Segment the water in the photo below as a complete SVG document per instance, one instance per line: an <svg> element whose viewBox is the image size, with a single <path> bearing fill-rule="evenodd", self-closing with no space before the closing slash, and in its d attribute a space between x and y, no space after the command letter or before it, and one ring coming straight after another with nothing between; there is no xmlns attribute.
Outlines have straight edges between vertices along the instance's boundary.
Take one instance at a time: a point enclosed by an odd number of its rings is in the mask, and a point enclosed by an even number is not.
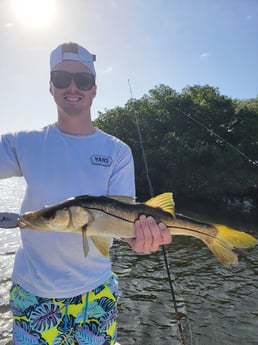
<svg viewBox="0 0 258 345"><path fill-rule="evenodd" d="M173 244L167 247L170 267L186 345L244 345L258 345L258 258L257 249L249 249L239 253L239 265L229 270L220 265L207 248L198 240L188 237L179 237L174 237ZM174 309L161 251L150 255L140 255L132 253L126 244L115 242L112 252L113 269L120 276L120 290L121 296L119 306L119 342L123 345L160 345L176 345L180 344ZM19 232L15 229L0 229L0 345L11 344L11 315L8 305L8 293L10 286L10 279L15 252L18 246L19 238ZM18 211L24 190L24 185L21 179L14 178L0 181L0 211ZM258 231L254 233L255 225L257 229L257 218L245 215L234 214L228 211L221 214L217 209L210 211L210 218L216 211L216 220L247 230L258 238Z"/></svg>
<svg viewBox="0 0 258 345"><path fill-rule="evenodd" d="M0 345L11 344L11 315L8 303L8 295L11 283L10 278L12 271L15 253L19 245L19 233L18 229L0 229L0 311L1 315L0 322ZM25 187L22 179L18 178L11 178L0 182L0 211L19 212L20 205L24 192Z"/></svg>

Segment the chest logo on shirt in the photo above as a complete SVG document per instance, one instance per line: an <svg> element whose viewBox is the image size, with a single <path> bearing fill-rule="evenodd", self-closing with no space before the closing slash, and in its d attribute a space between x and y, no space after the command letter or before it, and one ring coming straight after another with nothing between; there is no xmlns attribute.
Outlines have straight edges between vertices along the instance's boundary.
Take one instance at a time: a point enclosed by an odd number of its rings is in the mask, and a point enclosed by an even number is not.
<svg viewBox="0 0 258 345"><path fill-rule="evenodd" d="M108 156L104 156L95 154L91 156L91 160L92 164L97 165L106 166L104 167L109 167L112 163L113 162L112 157Z"/></svg>

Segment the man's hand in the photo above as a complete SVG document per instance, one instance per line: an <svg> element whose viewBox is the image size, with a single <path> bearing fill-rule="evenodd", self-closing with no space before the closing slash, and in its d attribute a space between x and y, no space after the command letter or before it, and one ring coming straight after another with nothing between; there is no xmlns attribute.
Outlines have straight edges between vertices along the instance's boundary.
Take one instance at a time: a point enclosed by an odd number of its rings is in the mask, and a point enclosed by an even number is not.
<svg viewBox="0 0 258 345"><path fill-rule="evenodd" d="M171 243L172 238L166 226L162 223L157 224L153 217L149 216L141 215L139 219L135 223L135 228L136 238L130 238L124 239L132 248L134 251L139 252L146 254L157 251L160 245L167 244Z"/></svg>

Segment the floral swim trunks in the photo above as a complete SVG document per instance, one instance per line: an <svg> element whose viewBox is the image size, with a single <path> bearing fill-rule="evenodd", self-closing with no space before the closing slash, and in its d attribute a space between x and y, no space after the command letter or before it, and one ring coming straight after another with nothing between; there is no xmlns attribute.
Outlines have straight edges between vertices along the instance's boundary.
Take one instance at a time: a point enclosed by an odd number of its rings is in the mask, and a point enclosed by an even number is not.
<svg viewBox="0 0 258 345"><path fill-rule="evenodd" d="M13 314L13 340L15 345L35 344L50 345L78 345L85 344L108 345L115 345L117 338L117 327L116 323L117 313L118 285L116 277L112 276L106 282L90 292L74 297L70 298L48 299L35 296L15 283L10 292L10 304Z"/></svg>

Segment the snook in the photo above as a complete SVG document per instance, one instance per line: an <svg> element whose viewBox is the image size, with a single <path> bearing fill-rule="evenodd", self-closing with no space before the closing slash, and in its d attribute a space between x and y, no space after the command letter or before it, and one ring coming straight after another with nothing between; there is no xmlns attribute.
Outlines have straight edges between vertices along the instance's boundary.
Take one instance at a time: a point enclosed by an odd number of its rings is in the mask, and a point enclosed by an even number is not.
<svg viewBox="0 0 258 345"><path fill-rule="evenodd" d="M68 199L65 201L51 206L45 207L37 211L25 213L18 218L18 225L22 228L27 228L31 229L64 232L77 232L83 234L83 243L85 255L87 255L89 250L87 236L90 236L93 242L103 256L108 256L110 242L109 237L120 238L131 238L135 237L134 224L141 214L154 217L157 222L165 223L172 235L181 235L192 236L200 239L204 242L223 265L229 266L238 262L237 255L231 250L234 248L247 248L258 244L258 241L252 236L244 232L235 230L223 225L213 224L209 224L175 213L172 193L164 193L143 203L135 203L134 198L126 197L120 197L90 196L86 195Z"/></svg>

